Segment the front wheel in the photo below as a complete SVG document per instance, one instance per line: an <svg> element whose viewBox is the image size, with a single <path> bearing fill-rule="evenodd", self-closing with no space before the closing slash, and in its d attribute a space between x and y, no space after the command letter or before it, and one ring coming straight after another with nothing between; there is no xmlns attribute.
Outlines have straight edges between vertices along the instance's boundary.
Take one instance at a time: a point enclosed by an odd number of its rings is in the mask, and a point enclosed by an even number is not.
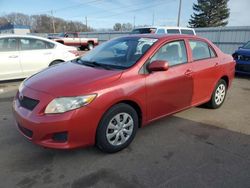
<svg viewBox="0 0 250 188"><path fill-rule="evenodd" d="M101 121L98 127L96 135L96 144L99 149L105 152L112 153L117 152L127 147L132 141L135 136L138 126L138 116L136 111L129 105L122 103L121 103L114 106L106 112Z"/></svg>
<svg viewBox="0 0 250 188"><path fill-rule="evenodd" d="M225 99L227 91L227 82L226 84L225 80L221 79L217 84L214 90L211 98L209 102L207 103L208 107L212 108L213 109L219 108L223 103Z"/></svg>
<svg viewBox="0 0 250 188"><path fill-rule="evenodd" d="M89 49L87 50L92 50L94 48L94 44L91 42L89 42L87 48Z"/></svg>

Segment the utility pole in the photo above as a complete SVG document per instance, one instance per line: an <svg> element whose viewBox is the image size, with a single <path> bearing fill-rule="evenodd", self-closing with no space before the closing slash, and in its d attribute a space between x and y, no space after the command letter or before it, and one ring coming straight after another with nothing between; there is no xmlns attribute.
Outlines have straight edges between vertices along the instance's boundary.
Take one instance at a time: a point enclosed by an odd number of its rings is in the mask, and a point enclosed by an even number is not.
<svg viewBox="0 0 250 188"><path fill-rule="evenodd" d="M135 15L133 18L133 28L135 28Z"/></svg>
<svg viewBox="0 0 250 188"><path fill-rule="evenodd" d="M177 25L179 28L180 24L180 20L181 12L182 0L179 0L179 7L178 16Z"/></svg>
<svg viewBox="0 0 250 188"><path fill-rule="evenodd" d="M53 32L56 33L54 20L53 11L52 9L51 12L52 20Z"/></svg>
<svg viewBox="0 0 250 188"><path fill-rule="evenodd" d="M85 16L85 19L86 31L88 31L88 23L87 16Z"/></svg>
<svg viewBox="0 0 250 188"><path fill-rule="evenodd" d="M155 19L155 15L153 11L152 20L152 26L154 26Z"/></svg>

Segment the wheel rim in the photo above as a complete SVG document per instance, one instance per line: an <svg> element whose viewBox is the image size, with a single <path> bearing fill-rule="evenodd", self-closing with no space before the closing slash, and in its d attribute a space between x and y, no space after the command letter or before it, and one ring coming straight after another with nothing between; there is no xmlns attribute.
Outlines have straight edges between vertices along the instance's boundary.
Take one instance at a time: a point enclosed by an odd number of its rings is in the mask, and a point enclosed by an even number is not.
<svg viewBox="0 0 250 188"><path fill-rule="evenodd" d="M224 100L226 92L226 88L224 84L220 84L217 88L215 92L215 101L216 105L220 105Z"/></svg>
<svg viewBox="0 0 250 188"><path fill-rule="evenodd" d="M114 146L118 146L124 144L131 136L133 132L134 124L133 118L127 113L119 113L112 118L109 123L106 132L106 137L109 143Z"/></svg>

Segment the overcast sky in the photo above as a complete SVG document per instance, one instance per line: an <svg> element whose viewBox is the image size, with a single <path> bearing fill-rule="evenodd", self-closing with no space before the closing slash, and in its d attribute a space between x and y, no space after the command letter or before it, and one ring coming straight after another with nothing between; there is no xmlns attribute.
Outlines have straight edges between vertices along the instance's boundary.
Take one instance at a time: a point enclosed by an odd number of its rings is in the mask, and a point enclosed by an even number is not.
<svg viewBox="0 0 250 188"><path fill-rule="evenodd" d="M88 19L88 25L94 28L112 28L116 22L126 23L129 22L133 24L135 19L135 25L164 25L175 26L177 21L178 7L179 0L10 0L0 0L0 16L12 12L21 12L29 15L34 14L50 14L50 11L53 10L54 16L63 18L67 20L76 20L85 22L85 15ZM249 11L250 7L250 0L229 0L229 6L231 13L229 20L229 26L250 26L250 15ZM192 8L192 4L198 0L182 0L181 26L187 26L191 15L193 11Z"/></svg>

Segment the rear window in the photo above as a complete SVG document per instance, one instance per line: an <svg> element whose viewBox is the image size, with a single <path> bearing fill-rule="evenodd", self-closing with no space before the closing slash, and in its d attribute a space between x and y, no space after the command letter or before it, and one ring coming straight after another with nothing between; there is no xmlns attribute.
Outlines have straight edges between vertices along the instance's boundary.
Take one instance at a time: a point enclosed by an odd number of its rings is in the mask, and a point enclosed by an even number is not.
<svg viewBox="0 0 250 188"><path fill-rule="evenodd" d="M170 34L180 34L180 33L179 29L167 29L167 33Z"/></svg>
<svg viewBox="0 0 250 188"><path fill-rule="evenodd" d="M138 28L140 29L135 29L131 32L134 34L144 34L151 33L155 33L156 28Z"/></svg>
<svg viewBox="0 0 250 188"><path fill-rule="evenodd" d="M194 35L194 34L193 30L183 29L181 29L181 33L183 34Z"/></svg>

